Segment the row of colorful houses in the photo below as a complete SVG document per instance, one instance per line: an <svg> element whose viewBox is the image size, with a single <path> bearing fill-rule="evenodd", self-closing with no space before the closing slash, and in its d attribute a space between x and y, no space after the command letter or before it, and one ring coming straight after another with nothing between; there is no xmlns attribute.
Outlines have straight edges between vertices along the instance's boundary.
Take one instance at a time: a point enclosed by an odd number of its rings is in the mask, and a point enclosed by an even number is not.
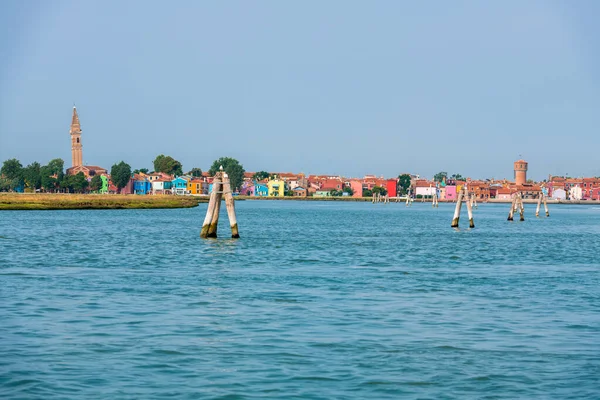
<svg viewBox="0 0 600 400"><path fill-rule="evenodd" d="M435 193L441 201L455 201L462 188L466 186L481 202L490 199L510 200L516 192L520 192L524 198L536 199L543 193L553 199L585 200L589 199L600 200L600 178L575 178L549 177L548 181L539 184L533 183L518 184L504 180L444 180L440 182L420 178L411 175L410 196L418 198L429 198ZM254 179L254 173L246 173L238 194L259 197L281 197L285 196L304 197L310 196L325 197L336 195L363 197L367 189L371 191L377 187L382 188L392 197L398 195L399 182L396 178L386 178L369 175L362 178L345 178L340 176L310 175L287 173L272 173L269 178L260 180ZM101 193L141 194L209 195L212 189L212 178L206 173L199 177L189 176L174 176L163 173L133 174L127 185L120 191L113 185L108 174L102 174L102 184Z"/></svg>

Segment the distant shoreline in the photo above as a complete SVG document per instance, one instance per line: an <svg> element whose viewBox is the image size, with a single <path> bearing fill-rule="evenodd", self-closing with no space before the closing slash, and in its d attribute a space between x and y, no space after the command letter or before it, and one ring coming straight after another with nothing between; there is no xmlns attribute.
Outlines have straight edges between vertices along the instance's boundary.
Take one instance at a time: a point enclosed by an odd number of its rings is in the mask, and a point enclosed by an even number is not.
<svg viewBox="0 0 600 400"><path fill-rule="evenodd" d="M235 199L244 200L252 200L263 201L267 200L300 201L335 201L358 202L371 202L373 198L367 197L358 198L348 197L267 197L241 196L236 196ZM600 200L548 200L547 204L562 204L571 205L575 204L586 205L600 205ZM486 203L510 204L513 200L491 199L485 202L478 200L477 204L488 204ZM398 202L395 198L390 198L390 203L406 203L406 198L400 198ZM538 200L536 199L524 199L523 202L527 204L536 204ZM413 199L413 203L431 203L431 199L423 201L420 199ZM455 200L439 200L439 203L455 203ZM203 196L207 199L208 199L208 196Z"/></svg>
<svg viewBox="0 0 600 400"><path fill-rule="evenodd" d="M209 195L145 195L87 194L23 193L0 193L0 210L63 210L116 209L165 209L197 207L200 203L208 203ZM373 198L367 197L356 198L352 197L263 197L245 196L235 196L234 199L240 201L295 201L348 202L371 202ZM548 204L583 205L600 205L600 200L575 200L571 201L563 200L548 200ZM511 200L490 199L486 202L479 201L478 204L509 204ZM390 198L390 203L402 204L406 202L406 198ZM431 200L414 199L413 203L431 203ZM523 203L536 204L538 199L525 199ZM440 200L439 203L456 203L450 200Z"/></svg>

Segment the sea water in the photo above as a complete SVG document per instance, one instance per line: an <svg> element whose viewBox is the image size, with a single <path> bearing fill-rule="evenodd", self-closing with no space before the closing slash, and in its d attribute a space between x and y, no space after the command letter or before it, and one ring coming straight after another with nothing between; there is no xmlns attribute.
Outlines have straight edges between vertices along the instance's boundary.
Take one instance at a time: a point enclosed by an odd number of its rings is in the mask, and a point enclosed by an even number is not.
<svg viewBox="0 0 600 400"><path fill-rule="evenodd" d="M534 216L534 205L526 205L526 221L506 222L509 204L482 204L474 212L476 229L469 229L465 210L458 230L450 228L454 204L441 204L436 210L426 203L392 204L286 201L241 201L236 203L241 240L230 239L226 214L223 209L218 240L198 238L206 207L170 210L0 211L0 399L218 399L292 398L313 399L351 398L394 399L400 398L581 399L600 398L600 207L550 205L550 218Z"/></svg>

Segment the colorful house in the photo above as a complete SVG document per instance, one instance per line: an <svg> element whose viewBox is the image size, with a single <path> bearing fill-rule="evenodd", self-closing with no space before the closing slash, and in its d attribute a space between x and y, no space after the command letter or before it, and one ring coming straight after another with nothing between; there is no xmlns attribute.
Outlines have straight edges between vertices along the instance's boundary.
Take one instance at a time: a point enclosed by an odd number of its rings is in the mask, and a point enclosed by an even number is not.
<svg viewBox="0 0 600 400"><path fill-rule="evenodd" d="M259 197L267 197L269 194L269 190L267 185L263 183L258 183L257 181L254 185L254 196Z"/></svg>
<svg viewBox="0 0 600 400"><path fill-rule="evenodd" d="M253 182L245 181L244 181L241 188L240 189L240 195L247 196L254 196L254 191L255 187Z"/></svg>
<svg viewBox="0 0 600 400"><path fill-rule="evenodd" d="M272 179L267 182L268 194L269 197L281 197L285 196L285 183L283 180L277 179Z"/></svg>
<svg viewBox="0 0 600 400"><path fill-rule="evenodd" d="M100 177L102 182L101 187L99 190L99 193L102 194L107 194L109 191L109 180L107 176L105 175L101 175Z"/></svg>
<svg viewBox="0 0 600 400"><path fill-rule="evenodd" d="M397 195L397 180L395 179L388 179L386 182L386 186L387 194L391 197L396 197Z"/></svg>
<svg viewBox="0 0 600 400"><path fill-rule="evenodd" d="M561 200L565 200L567 195L565 189L559 188L558 189L554 189L552 193L552 198L555 199Z"/></svg>
<svg viewBox="0 0 600 400"><path fill-rule="evenodd" d="M187 193L188 189L187 188L188 184L188 180L183 177L177 177L170 182L172 182L172 186L171 190L173 194L180 195L188 194Z"/></svg>
<svg viewBox="0 0 600 400"><path fill-rule="evenodd" d="M501 187L503 188L498 188L496 192L496 199L501 200L511 200L512 198L512 191L508 188L507 188Z"/></svg>
<svg viewBox="0 0 600 400"><path fill-rule="evenodd" d="M145 195L151 193L152 189L152 183L147 179L136 174L135 176L134 174L133 189L135 194L140 194Z"/></svg>
<svg viewBox="0 0 600 400"><path fill-rule="evenodd" d="M352 189L353 193L352 197L356 197L358 198L363 197L363 186L361 181L359 180L350 180L349 185L350 188Z"/></svg>
<svg viewBox="0 0 600 400"><path fill-rule="evenodd" d="M307 197L308 192L306 191L308 190L300 186L297 186L292 190L294 198L295 197Z"/></svg>
<svg viewBox="0 0 600 400"><path fill-rule="evenodd" d="M457 197L457 189L455 185L451 185L447 184L446 186L445 195L445 199L451 201L456 201Z"/></svg>
<svg viewBox="0 0 600 400"><path fill-rule="evenodd" d="M331 197L331 191L329 190L317 190L314 194L313 196L316 197Z"/></svg>
<svg viewBox="0 0 600 400"><path fill-rule="evenodd" d="M156 179L151 182L152 186L152 193L155 194L171 194L172 182L171 180L160 179Z"/></svg>
<svg viewBox="0 0 600 400"><path fill-rule="evenodd" d="M206 194L208 193L208 189L206 187L206 193L204 189L205 183L202 179L196 178L191 178L187 183L187 187L188 193L192 194L201 195Z"/></svg>

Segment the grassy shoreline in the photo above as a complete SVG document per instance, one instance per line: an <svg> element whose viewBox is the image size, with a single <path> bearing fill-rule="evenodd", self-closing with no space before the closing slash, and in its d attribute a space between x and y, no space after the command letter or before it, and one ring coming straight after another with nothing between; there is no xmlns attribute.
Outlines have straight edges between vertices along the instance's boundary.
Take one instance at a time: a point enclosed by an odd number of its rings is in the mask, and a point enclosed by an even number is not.
<svg viewBox="0 0 600 400"><path fill-rule="evenodd" d="M109 195L87 194L34 194L0 193L0 210L60 210L83 209L154 209L177 208L185 208L196 207L200 203L209 200L200 197L184 196L172 196L162 195L149 196L133 195Z"/></svg>

